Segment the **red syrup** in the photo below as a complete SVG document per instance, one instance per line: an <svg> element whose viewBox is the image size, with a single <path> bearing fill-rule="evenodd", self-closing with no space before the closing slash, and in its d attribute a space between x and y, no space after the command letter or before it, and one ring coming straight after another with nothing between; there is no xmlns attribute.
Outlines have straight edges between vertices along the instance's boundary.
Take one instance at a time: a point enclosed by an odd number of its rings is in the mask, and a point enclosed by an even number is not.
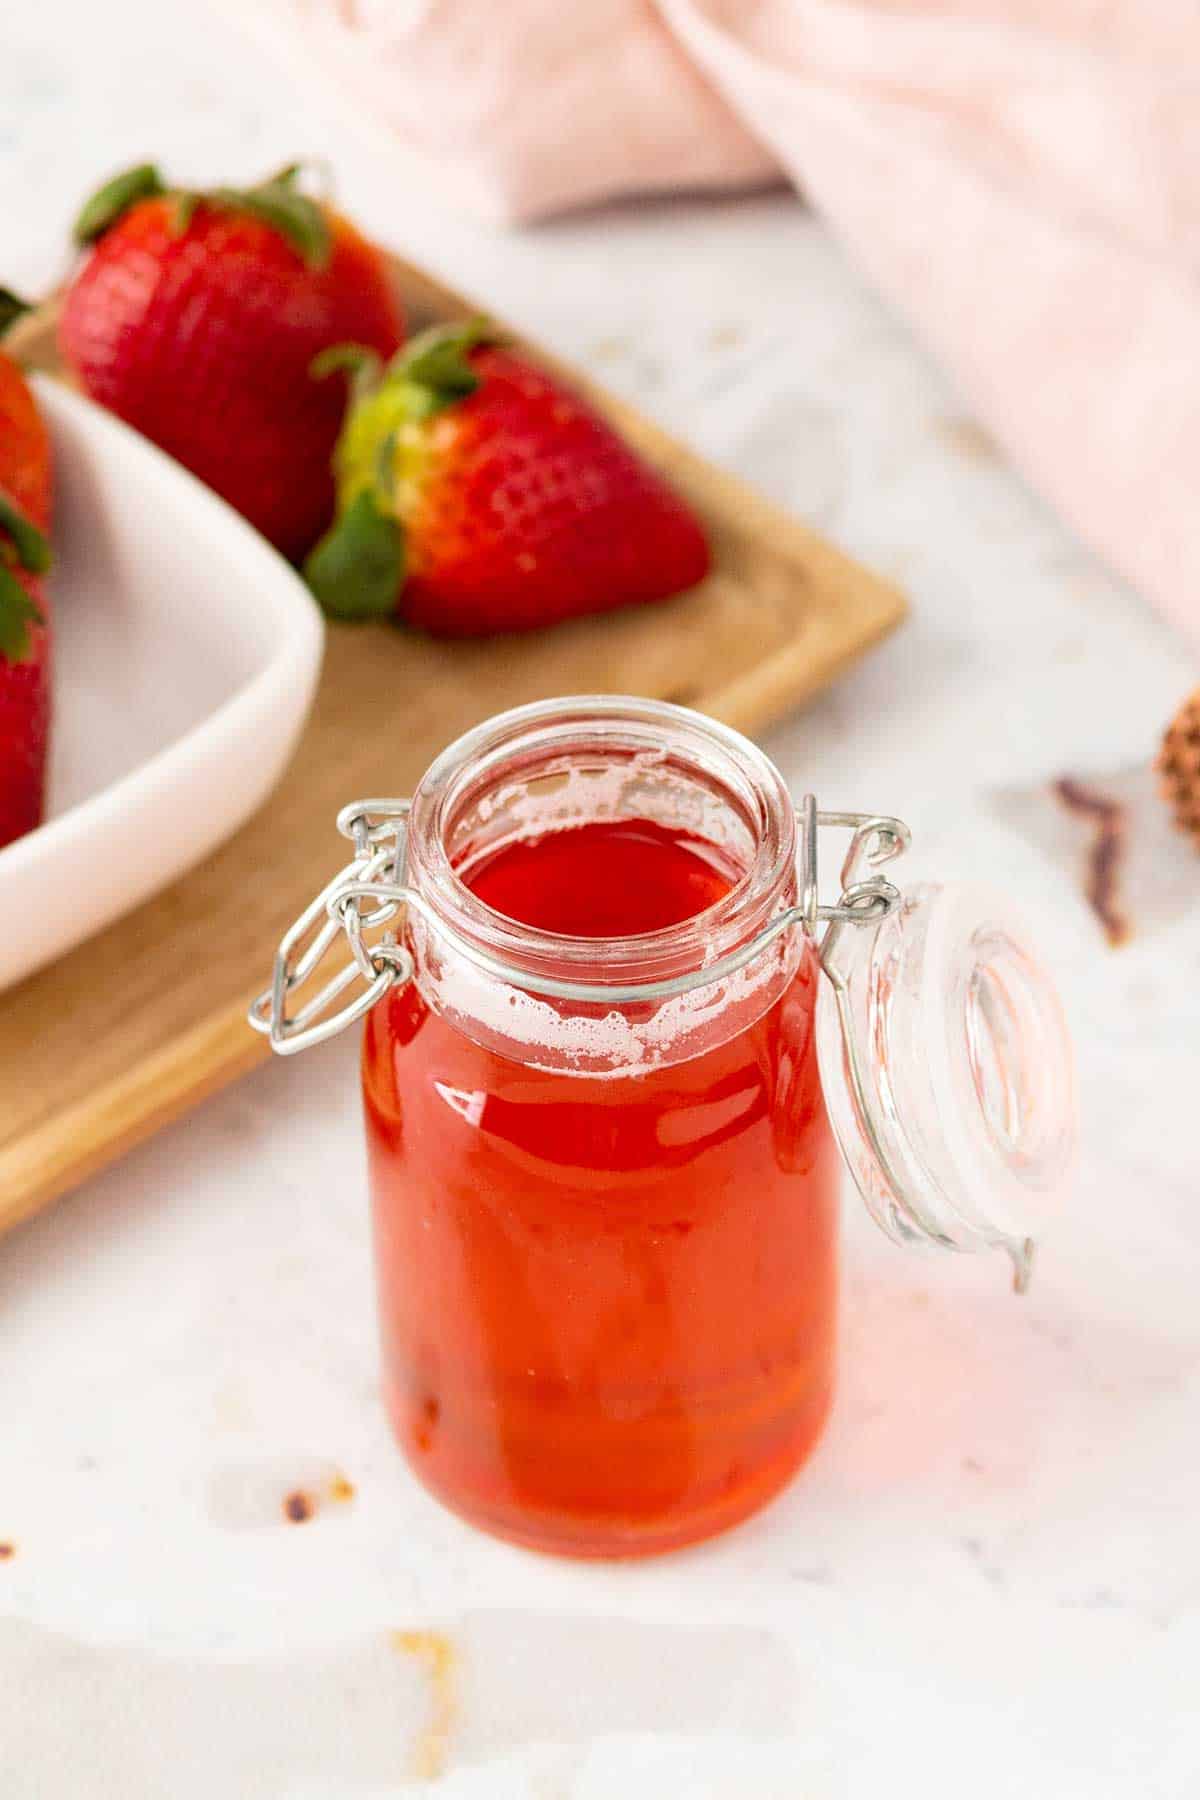
<svg viewBox="0 0 1200 1800"><path fill-rule="evenodd" d="M363 1068L388 1410L398 1437L419 1478L446 1504L481 1527L534 1548L584 1556L632 1556L681 1546L735 1524L777 1492L813 1448L827 1413L832 1385L837 1271L837 1162L820 1090L815 1044L816 960L809 945L783 994L745 1029L683 1061L605 1077L545 1070L484 1048L423 1000L413 985L394 992L367 1017ZM462 872L478 900L524 925L579 938L627 937L684 923L724 898L737 878L716 848L648 821L590 823L504 846Z"/></svg>

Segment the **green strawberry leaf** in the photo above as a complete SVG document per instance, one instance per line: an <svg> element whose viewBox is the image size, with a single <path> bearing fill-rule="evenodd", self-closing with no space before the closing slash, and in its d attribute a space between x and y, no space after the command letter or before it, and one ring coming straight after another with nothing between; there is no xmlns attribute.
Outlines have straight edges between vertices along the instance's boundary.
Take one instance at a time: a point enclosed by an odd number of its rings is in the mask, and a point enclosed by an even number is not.
<svg viewBox="0 0 1200 1800"><path fill-rule="evenodd" d="M405 382L426 391L425 415L430 416L474 392L480 385L480 379L468 360L470 351L481 344L498 342L500 335L488 319L479 317L461 323L432 327L416 336L394 356L388 367L388 380Z"/></svg>
<svg viewBox="0 0 1200 1800"><path fill-rule="evenodd" d="M8 566L0 561L0 659L16 664L26 660L32 650L31 626L42 623L42 613L37 604L24 588Z"/></svg>
<svg viewBox="0 0 1200 1800"><path fill-rule="evenodd" d="M338 620L357 621L387 616L394 610L404 573L404 539L400 524L381 510L376 497L368 489L358 494L313 549L304 565L304 577L325 613Z"/></svg>
<svg viewBox="0 0 1200 1800"><path fill-rule="evenodd" d="M480 318L426 330L390 359L381 372L376 358L360 364L332 459L343 517L362 493L372 493L384 515L404 514L398 496L423 480L428 449L421 426L477 389L482 380L467 358L477 344L495 341L497 335L488 320ZM312 365L315 372L358 363L360 354L354 346L337 346L319 356Z"/></svg>
<svg viewBox="0 0 1200 1800"><path fill-rule="evenodd" d="M383 367L382 360L372 348L353 343L340 343L327 347L315 356L309 366L309 373L314 379L323 380L340 371L350 373L350 397L352 405L376 390L379 384Z"/></svg>
<svg viewBox="0 0 1200 1800"><path fill-rule="evenodd" d="M82 246L93 243L118 221L121 216L139 201L160 196L168 191L155 164L143 163L112 178L86 201L76 219L73 229L74 240Z"/></svg>
<svg viewBox="0 0 1200 1800"><path fill-rule="evenodd" d="M172 193L170 215L170 231L177 237L182 236L187 232L197 209L203 197L199 192L192 190L182 190Z"/></svg>
<svg viewBox="0 0 1200 1800"><path fill-rule="evenodd" d="M0 285L0 338L19 317L32 310L30 303L25 301L11 290Z"/></svg>
<svg viewBox="0 0 1200 1800"><path fill-rule="evenodd" d="M18 507L10 495L0 486L0 532L6 533L12 542L18 563L28 571L40 574L46 572L51 565L52 557L49 543L41 532Z"/></svg>
<svg viewBox="0 0 1200 1800"><path fill-rule="evenodd" d="M392 430L383 437L377 449L374 476L374 486L377 504L386 511L392 504L396 485L397 430Z"/></svg>
<svg viewBox="0 0 1200 1800"><path fill-rule="evenodd" d="M241 190L221 187L203 196L207 203L220 208L248 213L280 233L310 266L318 269L326 266L332 253L332 234L328 218L318 202L298 190L293 184L300 165L290 165L277 175L249 189Z"/></svg>

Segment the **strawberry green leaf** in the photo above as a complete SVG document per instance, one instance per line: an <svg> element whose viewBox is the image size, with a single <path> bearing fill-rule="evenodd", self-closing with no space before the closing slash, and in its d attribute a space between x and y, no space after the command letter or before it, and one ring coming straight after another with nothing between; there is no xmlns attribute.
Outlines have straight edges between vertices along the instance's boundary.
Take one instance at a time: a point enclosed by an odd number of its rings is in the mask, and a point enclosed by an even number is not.
<svg viewBox="0 0 1200 1800"><path fill-rule="evenodd" d="M209 204L221 208L250 214L281 234L311 267L326 267L332 252L332 234L328 218L319 203L293 186L296 168L290 166L278 175L250 189L219 188L203 196Z"/></svg>
<svg viewBox="0 0 1200 1800"><path fill-rule="evenodd" d="M423 455L420 425L476 391L482 380L468 359L473 347L496 339L496 331L484 318L428 329L390 359L381 372L374 361L360 367L334 452L333 465L343 514L363 491L373 492L384 514L394 514L396 488L419 480ZM318 356L313 369L319 372L357 359L353 347L338 346Z"/></svg>
<svg viewBox="0 0 1200 1800"><path fill-rule="evenodd" d="M7 288L0 286L0 338L17 319L32 310L31 305Z"/></svg>
<svg viewBox="0 0 1200 1800"><path fill-rule="evenodd" d="M377 449L374 476L374 486L378 504L385 510L391 505L395 490L396 476L397 432L393 429L383 437Z"/></svg>
<svg viewBox="0 0 1200 1800"><path fill-rule="evenodd" d="M498 342L500 335L488 319L481 317L447 326L435 326L419 334L393 358L388 368L388 380L401 380L426 391L428 398L426 409L427 416L469 395L479 387L480 379L468 360L470 351L482 344Z"/></svg>
<svg viewBox="0 0 1200 1800"><path fill-rule="evenodd" d="M27 517L4 489L0 487L0 533L6 533L11 540L19 563L25 569L38 574L45 573L50 567L52 558L49 544L43 534Z"/></svg>
<svg viewBox="0 0 1200 1800"><path fill-rule="evenodd" d="M203 197L199 192L191 190L181 190L171 195L170 228L174 236L183 236L189 228L196 211Z"/></svg>
<svg viewBox="0 0 1200 1800"><path fill-rule="evenodd" d="M315 547L304 564L305 579L324 611L336 620L357 621L387 616L393 613L403 577L404 557L403 533L397 521L384 513L371 491L360 492Z"/></svg>
<svg viewBox="0 0 1200 1800"><path fill-rule="evenodd" d="M74 240L81 246L93 243L118 221L121 216L139 201L160 196L168 191L155 165L144 163L115 176L98 190L84 205L77 217L73 229Z"/></svg>
<svg viewBox="0 0 1200 1800"><path fill-rule="evenodd" d="M314 378L322 379L340 370L356 370L364 366L374 367L377 371L381 366L380 358L373 349L353 342L343 342L327 346L313 357L308 370Z"/></svg>
<svg viewBox="0 0 1200 1800"><path fill-rule="evenodd" d="M32 647L31 626L42 623L42 615L39 607L6 565L0 561L0 659L17 664L27 659Z"/></svg>
<svg viewBox="0 0 1200 1800"><path fill-rule="evenodd" d="M372 348L353 343L341 343L326 347L313 358L309 366L309 373L314 379L323 380L342 370L350 374L350 396L353 404L364 398L378 387L383 367L381 359Z"/></svg>

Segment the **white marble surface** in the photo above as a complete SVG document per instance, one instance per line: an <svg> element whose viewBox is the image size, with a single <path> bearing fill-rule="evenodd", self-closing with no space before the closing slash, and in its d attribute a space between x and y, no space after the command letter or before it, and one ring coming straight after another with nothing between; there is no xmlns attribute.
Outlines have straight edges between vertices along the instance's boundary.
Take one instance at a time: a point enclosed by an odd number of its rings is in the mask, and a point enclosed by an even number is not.
<svg viewBox="0 0 1200 1800"><path fill-rule="evenodd" d="M837 804L901 811L916 828L918 871L965 872L1010 886L1040 918L1068 999L1081 1055L1085 1148L1077 1201L1045 1252L1033 1295L1014 1302L1000 1265L912 1259L887 1245L848 1201L843 1388L826 1444L781 1503L723 1542L650 1566L593 1569L537 1559L475 1536L423 1497L392 1448L379 1409L352 1046L264 1070L198 1111L0 1246L0 1538L16 1547L0 1573L0 1791L6 1799L385 1796L439 1764L446 1796L942 1797L1175 1800L1200 1793L1200 1228L1194 1115L1200 1088L1200 899L1113 954L1102 945L1072 878L1010 802L1066 768L1107 773L1140 763L1198 670L1185 647L1091 562L997 460L904 329L869 296L821 229L789 196L625 209L508 236L445 214L437 195L378 171L203 15L142 0L46 0L0 22L0 265L6 280L36 286L56 273L69 211L98 173L153 152L184 177L243 176L304 150L331 157L345 201L370 228L471 288L908 586L915 611L903 632L768 742L790 778ZM281 1494L343 1473L357 1490L299 1527L282 1521ZM446 1632L456 1658L442 1685L388 1634L427 1628Z"/></svg>

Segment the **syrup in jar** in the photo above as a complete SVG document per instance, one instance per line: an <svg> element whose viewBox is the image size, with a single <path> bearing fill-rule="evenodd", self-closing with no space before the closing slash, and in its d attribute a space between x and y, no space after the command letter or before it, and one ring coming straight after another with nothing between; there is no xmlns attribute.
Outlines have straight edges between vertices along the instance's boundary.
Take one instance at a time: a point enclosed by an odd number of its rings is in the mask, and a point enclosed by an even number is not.
<svg viewBox="0 0 1200 1800"><path fill-rule="evenodd" d="M835 1151L821 1099L814 1037L815 961L809 949L776 999L733 1035L676 1063L588 1076L536 1067L473 1041L410 989L385 1001L369 1017L363 1069L389 1411L419 1476L445 1501L480 1524L522 1541L585 1555L660 1549L711 1533L754 1509L787 1480L815 1442L831 1399L835 1319L837 1176ZM487 854L461 874L475 898L517 924L579 939L634 937L692 922L729 897L743 874L716 846L637 819L576 825Z"/></svg>

